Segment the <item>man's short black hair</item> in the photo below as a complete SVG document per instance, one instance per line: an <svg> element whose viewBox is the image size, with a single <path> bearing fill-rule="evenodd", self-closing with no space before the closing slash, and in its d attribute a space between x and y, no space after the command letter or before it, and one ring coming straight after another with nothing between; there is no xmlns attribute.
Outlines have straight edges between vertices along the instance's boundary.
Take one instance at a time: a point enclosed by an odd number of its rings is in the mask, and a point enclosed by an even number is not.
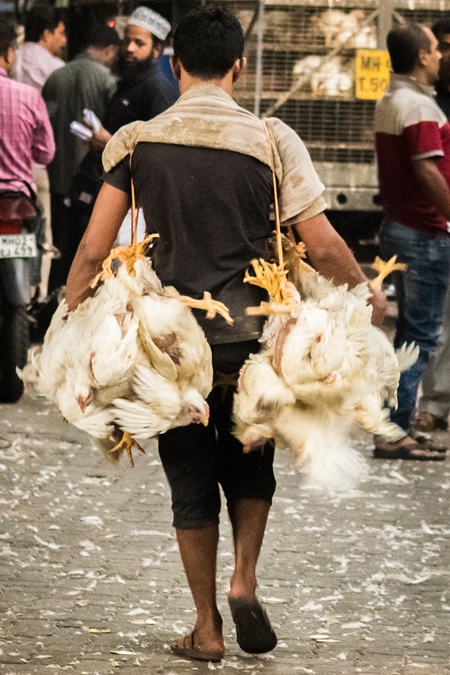
<svg viewBox="0 0 450 675"><path fill-rule="evenodd" d="M194 10L182 19L175 30L173 43L174 55L181 63L186 71L192 76L207 80L212 79L221 79L229 72L236 60L242 58L244 47L244 37L241 25L235 16L228 9L206 6Z"/></svg>
<svg viewBox="0 0 450 675"><path fill-rule="evenodd" d="M87 32L84 40L85 48L91 47L95 47L99 49L104 49L110 46L118 46L120 43L119 35L115 29L105 24L98 24L98 25L91 27Z"/></svg>
<svg viewBox="0 0 450 675"><path fill-rule="evenodd" d="M0 57L6 57L8 50L16 45L17 34L16 25L14 21L10 19L3 19L0 23Z"/></svg>
<svg viewBox="0 0 450 675"><path fill-rule="evenodd" d="M437 39L439 40L445 35L450 35L450 19L442 19L437 22L433 25L431 29Z"/></svg>
<svg viewBox="0 0 450 675"><path fill-rule="evenodd" d="M419 51L423 50L430 54L431 50L431 41L429 36L421 25L417 23L409 23L405 22L396 26L390 30L387 36L387 48L389 52L393 72L397 74L408 74L412 72L417 62Z"/></svg>
<svg viewBox="0 0 450 675"><path fill-rule="evenodd" d="M26 15L25 20L25 40L32 42L39 42L45 30L48 30L53 33L60 23L64 21L64 16L62 12L54 7L49 5L43 5L32 8Z"/></svg>

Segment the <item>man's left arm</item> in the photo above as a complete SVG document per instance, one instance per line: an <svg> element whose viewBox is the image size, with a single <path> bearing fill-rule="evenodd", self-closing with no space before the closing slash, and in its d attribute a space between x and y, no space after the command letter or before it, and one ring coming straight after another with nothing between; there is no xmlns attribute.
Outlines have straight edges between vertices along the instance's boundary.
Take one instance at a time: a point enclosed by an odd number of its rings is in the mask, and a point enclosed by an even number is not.
<svg viewBox="0 0 450 675"><path fill-rule="evenodd" d="M349 248L327 219L323 212L304 221L296 223L295 227L302 241L305 245L312 265L322 276L333 281L337 285L347 283L350 288L369 281ZM384 292L371 288L372 295L370 301L373 308L372 323L377 326L382 326L387 307L387 302Z"/></svg>

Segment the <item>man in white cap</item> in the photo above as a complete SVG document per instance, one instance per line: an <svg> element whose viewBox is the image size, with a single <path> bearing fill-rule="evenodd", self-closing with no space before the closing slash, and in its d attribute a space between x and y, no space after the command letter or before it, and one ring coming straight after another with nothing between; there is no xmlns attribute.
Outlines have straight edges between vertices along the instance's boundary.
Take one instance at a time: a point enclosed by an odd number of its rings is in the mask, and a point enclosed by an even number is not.
<svg viewBox="0 0 450 675"><path fill-rule="evenodd" d="M103 173L101 154L108 141L117 130L126 124L140 120L147 121L162 113L176 101L177 97L164 75L154 67L154 62L161 52L166 38L171 28L170 23L157 13L147 7L141 6L134 11L125 27L124 48L119 59L119 72L121 77L115 94L109 104L101 129L92 133L91 150L80 167L80 173L90 176L90 205L83 203L83 220L87 223L94 207L95 199L102 184L101 177ZM126 220L123 231L129 231Z"/></svg>
<svg viewBox="0 0 450 675"><path fill-rule="evenodd" d="M124 48L119 61L119 72L121 77L116 94L111 101L104 123L104 129L94 134L94 143L98 148L103 149L110 137L123 125L139 120L149 120L164 111L175 102L176 98L165 78L154 68L154 62L161 52L166 38L171 28L170 23L156 12L142 5L136 9L130 17L125 29Z"/></svg>

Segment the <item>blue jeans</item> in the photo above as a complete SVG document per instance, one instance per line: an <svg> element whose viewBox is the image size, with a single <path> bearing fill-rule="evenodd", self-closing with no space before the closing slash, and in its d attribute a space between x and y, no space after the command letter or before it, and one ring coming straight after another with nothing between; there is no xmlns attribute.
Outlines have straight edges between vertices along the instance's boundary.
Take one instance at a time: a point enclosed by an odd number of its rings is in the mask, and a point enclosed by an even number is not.
<svg viewBox="0 0 450 675"><path fill-rule="evenodd" d="M398 308L398 317L394 347L399 348L404 343L415 342L420 349L419 358L413 366L401 374L398 392L398 410L391 410L391 419L409 434L415 409L418 388L423 372L436 345L441 326L443 307L447 289L450 266L450 236L445 234L433 236L414 230L396 222L385 219L382 224L380 232L380 246L382 257L386 260L394 255L398 255L398 261L407 264L407 270L403 272L394 272L392 276L396 289Z"/></svg>

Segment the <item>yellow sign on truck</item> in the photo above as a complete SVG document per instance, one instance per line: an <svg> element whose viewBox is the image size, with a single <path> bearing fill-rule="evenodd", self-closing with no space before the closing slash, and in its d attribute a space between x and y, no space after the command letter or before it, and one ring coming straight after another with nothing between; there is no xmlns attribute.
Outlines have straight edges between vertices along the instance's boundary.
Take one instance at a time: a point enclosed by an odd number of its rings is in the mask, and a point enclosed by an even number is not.
<svg viewBox="0 0 450 675"><path fill-rule="evenodd" d="M390 77L390 60L388 50L364 49L358 49L356 54L355 71L355 95L357 99L372 100L377 100L382 97L389 83Z"/></svg>

